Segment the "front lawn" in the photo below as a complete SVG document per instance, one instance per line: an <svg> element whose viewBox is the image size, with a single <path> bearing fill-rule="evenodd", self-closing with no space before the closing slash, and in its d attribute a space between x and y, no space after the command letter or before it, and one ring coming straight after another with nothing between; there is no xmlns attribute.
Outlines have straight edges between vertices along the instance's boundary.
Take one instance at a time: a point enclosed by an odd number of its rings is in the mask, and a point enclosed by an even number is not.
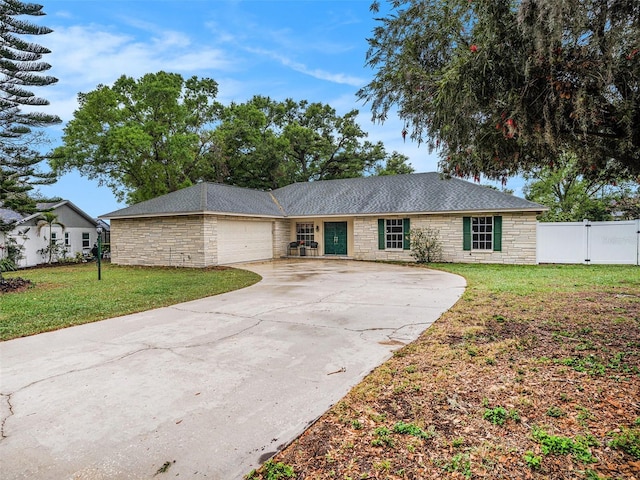
<svg viewBox="0 0 640 480"><path fill-rule="evenodd" d="M5 340L142 311L218 294L255 284L261 278L253 272L229 268L206 269L131 267L115 266L107 263L102 265L102 280L98 281L96 264L87 264L26 270L4 274L8 278L21 277L32 281L34 286L24 291L0 295L0 340Z"/></svg>
<svg viewBox="0 0 640 480"><path fill-rule="evenodd" d="M640 268L632 266L517 266L443 264L430 266L465 276L469 285L463 297L415 342L403 348L371 374L285 450L247 478L344 479L584 479L589 480L640 479ZM274 476L274 472L287 470L291 476ZM407 323L419 322L420 318L410 318Z"/></svg>

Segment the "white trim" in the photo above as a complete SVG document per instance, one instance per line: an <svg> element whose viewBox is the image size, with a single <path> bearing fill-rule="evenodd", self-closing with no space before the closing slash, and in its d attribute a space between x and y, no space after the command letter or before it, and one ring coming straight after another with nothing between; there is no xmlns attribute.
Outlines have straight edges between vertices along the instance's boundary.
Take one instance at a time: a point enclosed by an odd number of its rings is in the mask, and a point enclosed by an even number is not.
<svg viewBox="0 0 640 480"><path fill-rule="evenodd" d="M539 209L493 209L471 210L432 211L422 212L424 211L408 212L390 212L368 213L353 213L331 214L317 214L302 216L288 216L283 218L295 220L296 219L321 218L343 218L366 217L373 217L400 216L404 218L409 218L413 216L438 215L450 215L457 214L465 216L484 216L480 213L496 214L503 213L517 213L521 212L532 213L541 213L548 210L548 207L543 210Z"/></svg>
<svg viewBox="0 0 640 480"><path fill-rule="evenodd" d="M178 216L198 216L203 215L225 216L247 218L254 218L258 219L262 218L269 219L282 219L289 218L284 216L261 214L250 214L227 212L203 211L195 211L191 212L170 212L164 213L142 214L121 215L113 216L102 216L98 219L124 219L169 217Z"/></svg>

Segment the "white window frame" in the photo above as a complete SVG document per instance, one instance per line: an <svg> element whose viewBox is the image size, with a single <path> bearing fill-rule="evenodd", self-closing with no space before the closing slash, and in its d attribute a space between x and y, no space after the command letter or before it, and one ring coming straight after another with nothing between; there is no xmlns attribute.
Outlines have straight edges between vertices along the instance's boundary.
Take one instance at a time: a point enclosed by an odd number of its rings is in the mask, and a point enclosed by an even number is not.
<svg viewBox="0 0 640 480"><path fill-rule="evenodd" d="M82 247L83 249L87 249L91 248L90 241L91 243L90 237L90 233L88 232L82 232Z"/></svg>
<svg viewBox="0 0 640 480"><path fill-rule="evenodd" d="M385 250L403 250L404 246L404 219L401 218L397 219L385 219Z"/></svg>
<svg viewBox="0 0 640 480"><path fill-rule="evenodd" d="M488 251L493 251L493 247L494 243L493 239L494 227L493 216L485 216L481 217L471 217L471 250Z"/></svg>
<svg viewBox="0 0 640 480"><path fill-rule="evenodd" d="M309 245L310 243L315 241L315 226L313 222L306 222L302 223L296 223L296 241L300 242L300 244Z"/></svg>
<svg viewBox="0 0 640 480"><path fill-rule="evenodd" d="M70 245L70 236L69 232L65 232L64 235L64 245L67 247L71 246Z"/></svg>

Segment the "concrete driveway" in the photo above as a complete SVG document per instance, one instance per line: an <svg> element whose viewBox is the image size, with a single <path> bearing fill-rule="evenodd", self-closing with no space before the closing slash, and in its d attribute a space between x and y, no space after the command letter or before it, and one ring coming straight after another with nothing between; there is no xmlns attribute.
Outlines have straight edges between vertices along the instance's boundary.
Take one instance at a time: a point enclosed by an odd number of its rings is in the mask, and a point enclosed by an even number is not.
<svg viewBox="0 0 640 480"><path fill-rule="evenodd" d="M456 302L466 286L462 277L426 269L352 261L307 261L291 260L241 266L261 274L264 280L246 289L160 309L0 343L0 476L4 479L124 479L179 478L239 479L291 441L397 349L415 338Z"/></svg>

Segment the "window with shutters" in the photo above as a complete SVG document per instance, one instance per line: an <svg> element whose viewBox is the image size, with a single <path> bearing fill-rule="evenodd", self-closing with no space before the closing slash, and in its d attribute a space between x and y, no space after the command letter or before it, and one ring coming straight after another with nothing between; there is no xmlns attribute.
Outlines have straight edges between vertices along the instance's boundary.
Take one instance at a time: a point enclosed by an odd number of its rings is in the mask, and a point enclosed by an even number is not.
<svg viewBox="0 0 640 480"><path fill-rule="evenodd" d="M378 221L378 250L410 250L410 218L398 219L384 219L380 218Z"/></svg>
<svg viewBox="0 0 640 480"><path fill-rule="evenodd" d="M477 250L493 250L493 217L472 217L471 220L472 242L472 249Z"/></svg>
<svg viewBox="0 0 640 480"><path fill-rule="evenodd" d="M386 249L403 249L403 240L404 236L403 225L403 219L386 219L385 234L385 243Z"/></svg>
<svg viewBox="0 0 640 480"><path fill-rule="evenodd" d="M492 251L497 252L502 250L502 216L479 216L477 217L463 217L463 250Z"/></svg>

